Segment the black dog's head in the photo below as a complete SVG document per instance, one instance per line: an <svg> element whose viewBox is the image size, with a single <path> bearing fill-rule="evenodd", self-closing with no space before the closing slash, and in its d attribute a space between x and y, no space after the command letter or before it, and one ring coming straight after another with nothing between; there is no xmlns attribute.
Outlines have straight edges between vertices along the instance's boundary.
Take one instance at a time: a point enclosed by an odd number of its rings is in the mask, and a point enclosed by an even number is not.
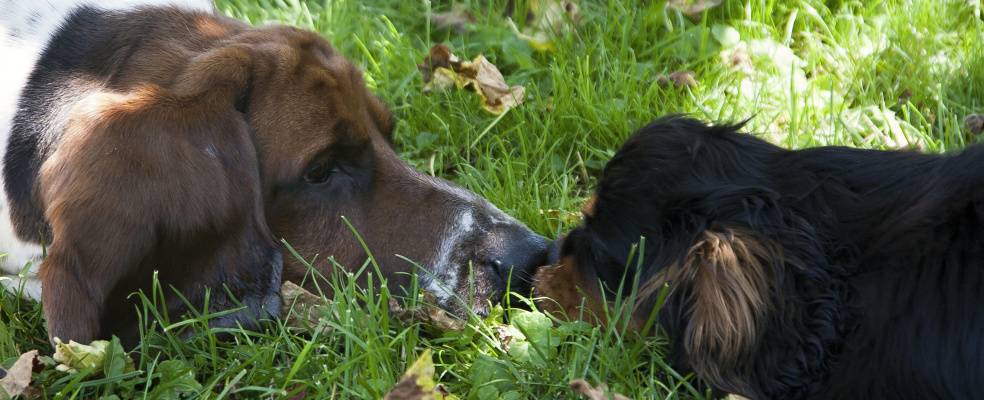
<svg viewBox="0 0 984 400"><path fill-rule="evenodd" d="M668 117L653 122L632 136L607 165L594 196L584 208L585 222L558 241L559 252L553 265L541 269L534 280L537 293L551 299L540 302L542 307L575 316L584 296L596 315L623 282L641 281L638 306L633 315L633 324L640 328L656 305L656 295L666 284L670 292L658 315L659 324L671 338L676 367L692 371L713 388L757 398L778 396L789 398L804 394L829 361L828 353L841 334L841 290L836 271L825 255L823 234L813 219L785 205L769 170L773 159L786 151L738 131L740 125L708 126L698 121L681 117ZM644 237L644 244L635 259L630 259L631 249Z"/></svg>

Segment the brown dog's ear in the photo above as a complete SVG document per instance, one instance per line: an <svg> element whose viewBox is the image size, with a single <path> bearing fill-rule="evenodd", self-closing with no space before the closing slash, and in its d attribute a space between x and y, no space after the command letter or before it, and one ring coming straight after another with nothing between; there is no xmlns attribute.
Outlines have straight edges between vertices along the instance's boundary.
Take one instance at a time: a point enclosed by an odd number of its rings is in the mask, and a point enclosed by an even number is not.
<svg viewBox="0 0 984 400"><path fill-rule="evenodd" d="M43 286L43 306L50 337L85 342L136 327L132 304L123 305L131 292L148 287L153 271L159 271L162 286L182 289L192 302L200 301L206 287L212 286L212 304L223 304L221 287L210 276L220 276L234 293L239 288L266 291L279 279L279 254L264 220L256 154L244 117L234 109L234 102L248 80L249 54L237 48L214 50L191 60L172 87L146 86L128 93L95 93L75 107L57 149L42 163L38 188L45 215L54 237L40 269Z"/></svg>
<svg viewBox="0 0 984 400"><path fill-rule="evenodd" d="M221 103L225 99L234 99L233 94L237 94L247 89L252 62L251 50L247 47L236 45L216 49L203 53L192 58L185 69L175 81L174 85L169 90L173 96L187 99L211 93L220 98L214 100Z"/></svg>
<svg viewBox="0 0 984 400"><path fill-rule="evenodd" d="M384 103L381 101L374 95L370 93L367 97L367 103L369 112L372 119L380 133L389 141L392 142L393 138L394 122L394 118Z"/></svg>
<svg viewBox="0 0 984 400"><path fill-rule="evenodd" d="M728 229L716 231L706 231L690 249L682 263L668 269L647 286L647 290L669 281L673 292L684 288L686 295L682 302L689 315L683 334L683 343L693 368L704 378L721 378L721 367L732 366L757 343L766 315L772 307L773 296L772 291L776 277L776 264L781 263L781 253L775 245L748 232Z"/></svg>

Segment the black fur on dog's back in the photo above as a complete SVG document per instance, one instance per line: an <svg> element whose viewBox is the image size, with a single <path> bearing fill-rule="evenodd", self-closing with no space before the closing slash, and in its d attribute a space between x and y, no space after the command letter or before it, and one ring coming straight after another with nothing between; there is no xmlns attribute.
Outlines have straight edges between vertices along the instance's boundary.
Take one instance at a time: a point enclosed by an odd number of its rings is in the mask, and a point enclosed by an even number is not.
<svg viewBox="0 0 984 400"><path fill-rule="evenodd" d="M742 125L709 126L692 119L672 115L655 121L630 138L606 167L596 192L596 200L583 225L570 232L562 244L561 259L572 260L577 275L600 281L610 292L626 276L648 283L642 291L650 293L668 283L672 291L658 319L671 338L676 365L693 371L714 388L757 398L974 398L984 371L984 207L984 147L974 146L950 156L831 147L789 151L738 131ZM646 239L641 271L625 270L629 250L643 235ZM639 315L649 314L654 298L639 309Z"/></svg>

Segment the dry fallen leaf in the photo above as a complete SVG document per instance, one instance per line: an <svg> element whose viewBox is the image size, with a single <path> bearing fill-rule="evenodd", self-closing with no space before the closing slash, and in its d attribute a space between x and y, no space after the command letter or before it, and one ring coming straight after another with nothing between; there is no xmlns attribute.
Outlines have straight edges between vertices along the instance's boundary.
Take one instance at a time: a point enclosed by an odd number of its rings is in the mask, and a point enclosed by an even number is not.
<svg viewBox="0 0 984 400"><path fill-rule="evenodd" d="M0 388L6 396L2 398L10 398L24 394L28 391L33 373L40 365L37 359L38 354L38 350L32 350L22 354L15 362L10 369L6 370L6 375L0 378Z"/></svg>
<svg viewBox="0 0 984 400"><path fill-rule="evenodd" d="M281 315L286 316L285 324L289 327L303 329L308 329L319 326L322 314L321 309L327 305L326 300L289 281L287 281L282 284L281 290L282 306ZM330 329L327 325L324 329Z"/></svg>
<svg viewBox="0 0 984 400"><path fill-rule="evenodd" d="M437 29L452 29L460 33L466 31L470 26L476 22L474 15L470 12L461 4L456 4L450 11L432 14L431 17L431 22Z"/></svg>
<svg viewBox="0 0 984 400"><path fill-rule="evenodd" d="M667 7L677 10L692 18L698 18L706 10L717 6L721 4L722 0L669 0L667 3Z"/></svg>
<svg viewBox="0 0 984 400"><path fill-rule="evenodd" d="M441 44L433 45L422 63L417 66L422 75L425 83L431 83L434 71L439 68L452 69L452 65L460 65L460 60L452 54L451 50L447 45Z"/></svg>
<svg viewBox="0 0 984 400"><path fill-rule="evenodd" d="M465 321L451 315L446 311L434 305L437 302L433 295L425 291L423 301L416 307L409 309L404 308L397 300L391 298L389 302L390 312L392 316L405 323L410 323L419 322L436 328L442 331L449 331L460 330L465 327Z"/></svg>
<svg viewBox="0 0 984 400"><path fill-rule="evenodd" d="M508 22L515 35L528 42L536 51L552 51L556 49L552 38L572 31L573 26L580 22L581 16L577 4L572 0L530 0L525 28L521 32L511 19Z"/></svg>
<svg viewBox="0 0 984 400"><path fill-rule="evenodd" d="M499 348L504 352L508 352L511 347L514 339L521 338L518 340L525 340L525 336L516 328L510 325L500 325L493 327L499 339Z"/></svg>
<svg viewBox="0 0 984 400"><path fill-rule="evenodd" d="M695 73L692 71L677 71L666 75L661 75L657 77L657 81L662 85L666 86L671 84L676 87L686 87L690 88L698 86L695 77Z"/></svg>
<svg viewBox="0 0 984 400"><path fill-rule="evenodd" d="M446 45L438 44L431 48L424 60L418 67L424 78L425 85L422 91L427 92L438 90L446 90L453 86L462 89L472 90L480 96L482 107L491 113L498 115L513 107L520 105L524 100L525 90L521 85L509 86L505 81L503 76L496 66L490 62L482 55L478 55L471 61L460 61Z"/></svg>
<svg viewBox="0 0 984 400"><path fill-rule="evenodd" d="M902 93L899 96L897 101L899 105L905 104L909 102L909 101L913 95L913 92L909 89L904 89Z"/></svg>
<svg viewBox="0 0 984 400"><path fill-rule="evenodd" d="M722 51L720 55L722 62L727 66L746 75L750 75L754 73L754 65L748 51L748 45L744 42L740 42L732 48Z"/></svg>
<svg viewBox="0 0 984 400"><path fill-rule="evenodd" d="M969 132L973 134L981 134L984 130L984 115L980 114L971 114L964 119L964 122Z"/></svg>
<svg viewBox="0 0 984 400"><path fill-rule="evenodd" d="M434 379L435 370L430 349L426 349L418 358L407 370L399 382L385 395L384 400L448 400L457 399L457 397L448 393L448 391L441 385L436 383Z"/></svg>
<svg viewBox="0 0 984 400"><path fill-rule="evenodd" d="M570 382L570 386L574 391L590 400L631 400L631 399L623 395L616 393L608 393L606 384L600 384L597 388L593 387L586 381L582 379L576 379Z"/></svg>

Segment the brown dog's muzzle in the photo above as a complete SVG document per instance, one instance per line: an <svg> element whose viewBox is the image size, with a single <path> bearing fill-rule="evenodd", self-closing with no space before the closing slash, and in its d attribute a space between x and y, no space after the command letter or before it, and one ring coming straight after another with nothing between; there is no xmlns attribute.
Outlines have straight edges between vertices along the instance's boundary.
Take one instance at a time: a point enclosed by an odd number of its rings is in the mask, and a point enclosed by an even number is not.
<svg viewBox="0 0 984 400"><path fill-rule="evenodd" d="M470 310L482 315L488 311L488 304L498 302L507 290L528 294L534 270L545 261L548 241L477 195L441 179L419 173L401 160L387 143L375 139L370 146L371 154L360 159L359 167L343 166L335 177L339 187L322 197L293 196L291 206L277 207L274 232L321 234L285 235L287 241L305 255L332 256L338 264L353 270L364 264L367 256L354 234L361 236L380 267L395 295L402 295L415 278L419 287L433 295L441 306L461 316ZM295 281L305 280L306 268L288 259L284 279ZM355 234L340 220L343 215L355 229ZM294 208L299 216L282 213L287 208ZM280 228L280 221L289 221L289 227Z"/></svg>
<svg viewBox="0 0 984 400"><path fill-rule="evenodd" d="M421 225L429 228L428 240L418 236L409 238L424 246L415 251L409 247L406 251L420 261L423 271L417 272L421 287L435 296L441 306L462 316L467 308L482 316L487 312L489 304L498 302L507 291L528 295L532 286L532 276L536 268L545 262L549 241L534 233L523 224L500 210L485 199L443 180L427 176L408 168L400 168L394 171L398 180L415 183L421 200L409 206L405 212L427 216Z"/></svg>

